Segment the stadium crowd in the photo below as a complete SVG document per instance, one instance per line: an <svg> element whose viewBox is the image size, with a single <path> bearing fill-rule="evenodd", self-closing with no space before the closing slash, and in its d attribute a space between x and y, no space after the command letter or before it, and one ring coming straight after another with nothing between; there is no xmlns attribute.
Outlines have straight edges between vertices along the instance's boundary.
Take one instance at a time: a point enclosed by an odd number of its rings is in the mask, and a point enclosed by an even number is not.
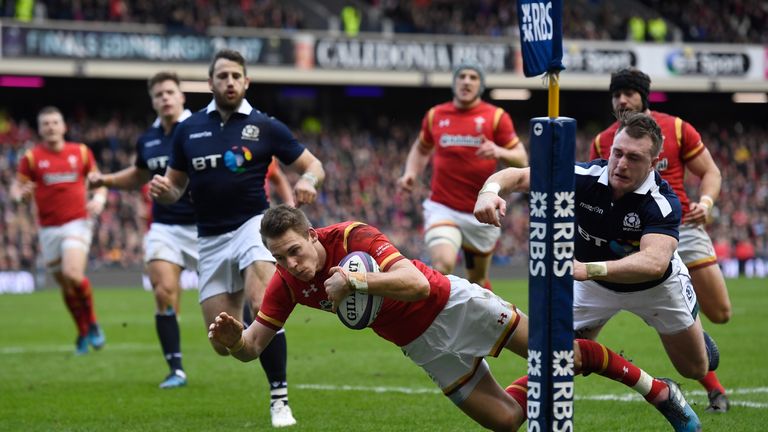
<svg viewBox="0 0 768 432"><path fill-rule="evenodd" d="M414 194L403 196L395 193L395 183L402 170L409 146L417 132L417 121L406 123L382 117L370 127L329 125L297 131L297 136L325 164L327 176L316 205L305 209L313 223L322 226L350 218L364 220L381 228L410 256L427 259L422 240L421 202L428 192L428 178ZM737 263L741 272L755 271L749 261L757 257L768 263L768 129L763 125L738 123L726 126L715 123L698 128L723 175L723 188L708 229L723 263ZM28 123L0 113L0 212L0 270L35 269L38 247L36 229L30 205L13 203L7 192L16 170L18 159L37 137ZM92 268L103 266L134 267L141 264L143 233L147 224L147 207L144 197L138 193L112 190L97 226L91 251ZM104 172L113 172L132 163L135 141L145 125L138 121L124 118L117 112L98 122L93 116L80 112L68 119L70 140L86 142L93 150ZM519 264L527 259L528 218L527 197L519 194L513 198L496 254L496 264ZM586 159L593 131L579 133L577 140L577 159ZM527 143L527 130L519 130L522 140ZM290 181L296 182L295 175L289 174ZM691 192L696 185L689 184Z"/></svg>
<svg viewBox="0 0 768 432"><path fill-rule="evenodd" d="M571 39L612 40L638 39L633 22L646 21L648 30L645 40L662 40L679 39L690 42L746 43L763 44L768 42L768 5L764 2L740 0L689 0L673 2L658 0L612 2L591 0L572 0L564 3L563 18L564 36ZM39 0L25 3L33 6L24 19L120 22L160 24L175 32L205 33L210 26L226 26L296 30L301 29L327 30L329 21L344 23L344 12L326 5L326 20L315 20L313 26L305 18L305 11L274 0L242 0L234 3L221 0L197 0L193 2L177 0L141 1L111 0L85 0L74 2L59 0ZM385 28L384 22L388 21L395 33L419 33L488 36L507 36L517 34L516 2L509 0L477 0L466 2L451 0L362 0L349 3L359 17L362 31L380 31ZM8 1L0 12L0 16L20 16L14 1ZM328 17L341 18L336 21L330 21Z"/></svg>

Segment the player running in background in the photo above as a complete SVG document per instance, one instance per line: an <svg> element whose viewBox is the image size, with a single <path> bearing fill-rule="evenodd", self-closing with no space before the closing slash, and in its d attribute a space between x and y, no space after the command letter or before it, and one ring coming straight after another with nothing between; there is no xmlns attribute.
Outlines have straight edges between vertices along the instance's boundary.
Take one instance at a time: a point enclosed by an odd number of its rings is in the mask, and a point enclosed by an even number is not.
<svg viewBox="0 0 768 432"><path fill-rule="evenodd" d="M485 74L482 65L473 60L464 60L453 69L453 101L431 107L422 121L421 132L409 151L404 172L397 182L399 191L408 193L414 190L418 176L424 173L429 161L433 161L430 197L423 202L425 238L432 266L443 274L453 273L459 250L463 248L468 279L490 289L488 274L495 246L500 236L500 228L478 223L472 215L475 199L486 178L496 171L499 160L510 166L527 166L527 152L517 135L511 117L502 109L481 100L485 85Z"/></svg>
<svg viewBox="0 0 768 432"><path fill-rule="evenodd" d="M266 211L260 230L266 245L277 261L277 271L270 283L256 321L244 331L242 324L229 314L221 313L209 328L209 338L228 348L234 357L242 361L254 360L284 324L297 304L332 312L345 297L356 291L385 297L380 312L371 326L378 335L400 347L413 362L422 367L443 391L464 413L484 427L496 430L517 430L526 419L527 376L520 378L504 390L491 375L485 356L498 356L504 347L525 358L527 354L528 320L525 314L490 291L459 277L441 274L417 260L407 260L379 229L360 222L345 222L322 228L313 229L302 211L282 205ZM656 379L598 342L577 339L574 343L576 373L596 373L621 382L639 392L681 430L683 425L698 425L698 419L674 383ZM337 266L343 257L354 251L366 252L375 259L381 270L377 273L349 273Z"/></svg>
<svg viewBox="0 0 768 432"><path fill-rule="evenodd" d="M269 164L266 176L267 181L265 184L266 196L269 201L273 189L275 195L281 200L279 202L295 207L295 201L292 188L290 182L281 168L277 159L273 156L271 163Z"/></svg>
<svg viewBox="0 0 768 432"><path fill-rule="evenodd" d="M154 294L156 306L155 315L155 325L164 357L170 369L169 373L159 386L164 389L181 387L187 384L187 376L183 369L179 326L177 318L177 312L181 291L180 277L183 269L197 270L198 255L195 216L189 193L185 193L176 203L165 205L154 202L152 206L153 221L144 239L145 263ZM191 116L191 112L184 109L185 98L180 88L178 76L172 72L159 72L148 80L148 89L153 108L158 117L150 128L138 139L135 164L114 174L91 173L88 178L92 187L107 187L126 190L137 190L147 183L154 174L164 174L171 151L171 137L178 123Z"/></svg>
<svg viewBox="0 0 768 432"><path fill-rule="evenodd" d="M713 323L726 323L731 317L731 305L725 281L719 266L712 242L705 229L705 225L721 189L721 173L694 127L680 118L659 112L650 110L648 100L651 80L649 76L635 68L627 68L612 74L610 88L613 110L618 117L627 112L642 112L653 117L661 128L664 141L656 168L678 196L682 206L682 221L679 231L678 253L688 269L702 311ZM700 381L708 393L710 402L709 411L725 412L729 409L724 389L713 374ZM607 159L618 128L618 121L596 136L591 147L590 159L602 158ZM698 202L691 202L684 187L684 178L686 169L700 179Z"/></svg>
<svg viewBox="0 0 768 432"><path fill-rule="evenodd" d="M65 303L77 326L76 354L88 354L88 344L95 349L103 348L106 337L97 322L91 285L85 273L93 231L93 221L102 211L106 202L107 188L100 188L94 191L92 198L86 203L87 193L85 181L87 174L98 171L93 154L85 144L65 141L67 128L62 114L58 108L49 106L40 110L37 119L41 142L26 152L20 161L18 175L11 188L11 194L14 200L27 200L34 195L40 229L39 235L42 255L46 267L61 288Z"/></svg>
<svg viewBox="0 0 768 432"><path fill-rule="evenodd" d="M679 200L670 186L653 168L658 163L663 139L661 130L650 115L639 113L625 114L613 144L609 160L596 160L589 163L577 163L575 167L576 219L578 233L575 237L574 284L574 328L578 337L595 339L605 324L619 311L626 310L637 315L656 330L671 361L679 373L685 377L700 380L712 374L720 355L706 342L698 313L697 298L687 271L676 252L679 223L682 211ZM478 197L474 214L481 221L498 225L505 212L505 201L498 195L514 191L525 192L530 189L530 170L509 168L490 177Z"/></svg>
<svg viewBox="0 0 768 432"><path fill-rule="evenodd" d="M265 289L275 270L274 259L264 246L258 231L263 212L269 207L264 186L268 166L274 156L303 175L294 186L295 202L300 205L314 202L324 174L321 162L293 137L289 129L281 122L251 107L244 95L249 85L243 56L234 50L221 50L214 56L209 69L209 85L215 98L208 106L179 125L174 135L172 153L165 176L156 175L149 185L153 199L166 204L178 201L189 183L197 220L198 233L200 300L206 324L211 324L221 310L240 318L246 296L254 316L259 311ZM271 386L271 413L273 427L288 426L296 423L288 404L286 371L287 353L285 334L281 332L271 343L261 361ZM221 355L228 355L227 348L212 340L213 349Z"/></svg>

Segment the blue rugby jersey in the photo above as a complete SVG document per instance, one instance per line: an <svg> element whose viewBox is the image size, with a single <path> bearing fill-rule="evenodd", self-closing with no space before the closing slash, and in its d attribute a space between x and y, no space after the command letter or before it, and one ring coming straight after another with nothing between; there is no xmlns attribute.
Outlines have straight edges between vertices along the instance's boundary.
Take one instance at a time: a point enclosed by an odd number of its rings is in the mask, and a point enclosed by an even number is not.
<svg viewBox="0 0 768 432"><path fill-rule="evenodd" d="M235 230L252 217L262 213L269 207L264 186L268 166L274 155L285 165L291 165L305 150L283 123L253 108L245 99L238 110L224 124L213 100L205 109L194 114L177 127L173 137L173 146L169 167L186 172L190 180L189 187L197 217L198 235L203 237L217 235Z"/></svg>
<svg viewBox="0 0 768 432"><path fill-rule="evenodd" d="M165 135L161 122L158 118L153 124L137 141L135 166L140 169L147 170L153 175L157 174L164 175L172 148L172 141L173 131L177 128L178 124L192 115L189 110L185 110L179 118L179 122L175 124L170 134ZM196 221L194 210L188 191L185 192L178 202L168 205L162 205L153 200L152 213L152 221L172 225L193 225Z"/></svg>
<svg viewBox="0 0 768 432"><path fill-rule="evenodd" d="M642 184L634 191L626 194L616 202L612 202L612 194L608 179L608 161L599 159L586 163L576 163L575 168L576 212L577 232L575 250L575 258L582 262L617 260L640 250L640 240L643 235L653 233L668 235L678 239L678 232L682 211L679 200L670 186L656 171L650 173ZM672 273L671 261L664 275L658 280L634 284L624 284L601 281L596 282L612 290L624 292L634 292L654 287L666 279Z"/></svg>

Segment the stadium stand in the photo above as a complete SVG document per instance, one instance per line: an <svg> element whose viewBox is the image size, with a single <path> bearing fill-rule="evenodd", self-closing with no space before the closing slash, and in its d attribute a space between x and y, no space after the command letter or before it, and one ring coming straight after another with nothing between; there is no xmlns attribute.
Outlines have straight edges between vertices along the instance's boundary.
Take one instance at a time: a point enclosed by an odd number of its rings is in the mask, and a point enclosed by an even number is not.
<svg viewBox="0 0 768 432"><path fill-rule="evenodd" d="M204 33L213 26L286 29L341 30L346 28L344 8L349 8L358 16L355 20L362 31L462 35L499 37L517 34L515 2L511 0L479 0L464 2L452 0L363 0L343 2L247 0L234 3L220 0L187 2L179 0L143 1L130 2L123 0L104 1L88 0L73 2L58 0L37 1L26 19L39 22L47 19L55 20L116 22L165 25L168 32L187 33ZM564 36L570 39L601 40L644 40L649 41L680 40L688 42L747 43L768 43L768 7L765 2L688 0L676 2L657 0L622 0L618 2L601 2L593 0L573 0L564 3ZM0 16L11 17L20 15L11 2L6 2L5 8L0 9ZM633 19L640 27L631 27Z"/></svg>
<svg viewBox="0 0 768 432"><path fill-rule="evenodd" d="M422 223L420 204L428 192L425 186L409 197L393 196L394 185L406 158L408 144L418 131L417 119L407 122L382 120L367 128L357 125L324 125L324 129L297 131L298 138L327 165L327 178L322 188L318 206L307 208L308 215L315 224L322 226L350 217L365 220L380 227L410 256L426 259L421 240ZM709 230L717 245L721 261L730 276L740 273L755 274L765 270L762 263L768 261L768 129L764 125L713 123L699 129L723 175L723 187ZM2 163L0 174L0 214L4 215L0 229L0 270L35 269L38 246L32 213L29 205L12 203L6 192L14 175L18 157L34 142L35 136L26 121L11 118L5 115L0 132ZM143 199L138 193L111 191L106 209L99 219L90 256L93 267L135 267L141 264L143 231L146 225L147 210ZM76 118L68 118L71 140L86 142L93 150L104 171L115 171L133 162L133 143L144 126L134 121L122 119L117 111L103 121L96 121L93 116L80 112ZM527 259L528 221L527 197L521 195L512 197L512 204L504 223L504 234L498 245L496 264L521 264ZM577 155L585 155L592 135L584 131L577 136ZM521 129L521 138L527 143L527 130ZM686 184L694 191L696 184Z"/></svg>

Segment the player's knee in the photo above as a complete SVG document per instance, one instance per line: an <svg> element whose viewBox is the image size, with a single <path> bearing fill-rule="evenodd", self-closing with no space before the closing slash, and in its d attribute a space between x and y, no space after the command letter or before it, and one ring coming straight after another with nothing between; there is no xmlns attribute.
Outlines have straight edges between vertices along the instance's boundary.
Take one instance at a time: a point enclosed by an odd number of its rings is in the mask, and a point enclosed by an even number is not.
<svg viewBox="0 0 768 432"><path fill-rule="evenodd" d="M707 314L707 318L712 322L716 324L725 324L730 320L732 312L730 306L721 306L711 313Z"/></svg>
<svg viewBox="0 0 768 432"><path fill-rule="evenodd" d="M439 258L433 258L431 264L432 268L433 268L442 274L446 275L452 273L454 268L454 264L449 262L446 260Z"/></svg>
<svg viewBox="0 0 768 432"><path fill-rule="evenodd" d="M162 309L169 306L173 306L175 303L178 288L176 284L169 284L161 282L154 285L154 295L156 300L158 304L162 306Z"/></svg>
<svg viewBox="0 0 768 432"><path fill-rule="evenodd" d="M524 419L512 412L500 412L495 415L493 419L489 419L489 421L481 423L484 428L495 431L517 431L523 423Z"/></svg>
<svg viewBox="0 0 768 432"><path fill-rule="evenodd" d="M78 286L82 283L85 278L85 274L81 270L73 268L66 267L62 269L62 276L67 282L73 286Z"/></svg>

